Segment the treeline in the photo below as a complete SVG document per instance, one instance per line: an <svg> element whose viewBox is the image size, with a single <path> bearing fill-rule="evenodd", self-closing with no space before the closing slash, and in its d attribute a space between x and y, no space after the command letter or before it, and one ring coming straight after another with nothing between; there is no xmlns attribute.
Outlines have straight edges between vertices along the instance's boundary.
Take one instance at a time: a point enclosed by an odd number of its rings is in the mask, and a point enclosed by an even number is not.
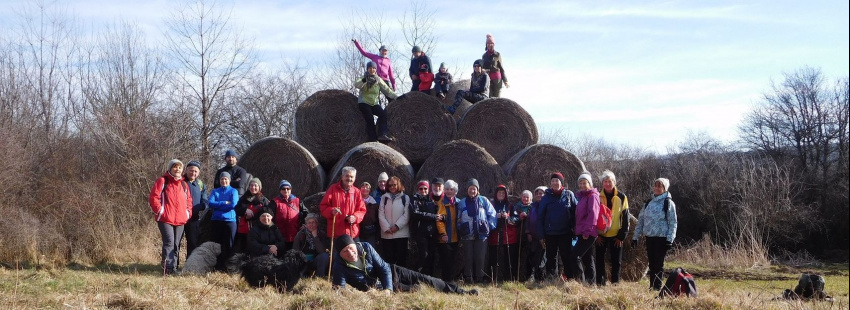
<svg viewBox="0 0 850 310"><path fill-rule="evenodd" d="M316 90L341 86L315 82L324 80L338 84L315 66L295 64L269 69L255 64L251 41L231 26L226 11L200 1L178 8L166 22L165 38L161 45L154 44L132 23L119 23L99 32L88 32L58 7L38 4L22 9L19 18L0 34L0 172L0 182L5 188L0 194L0 262L50 263L158 260L158 236L146 202L152 184L170 158L198 159L203 163L202 176L207 181L220 163L219 155L225 147L243 151L255 141L270 135L289 136L295 107ZM824 80L819 70L804 68L787 75L743 121L741 142L727 145L695 133L666 155L592 138L571 138L555 132L540 140L559 145L576 154L595 175L608 168L617 173L620 187L630 195L634 215L649 196L649 182L659 176L670 177L680 216L679 234L686 243L708 234L718 243L768 248L776 252L806 250L818 254L848 247L848 116L847 77L833 84ZM358 71L356 50L349 46L348 55L337 55L333 70ZM410 17L433 18L419 7L415 7ZM353 30L347 29L343 40L347 45ZM405 37L408 43L422 42L423 38ZM196 27L202 19L207 27Z"/></svg>

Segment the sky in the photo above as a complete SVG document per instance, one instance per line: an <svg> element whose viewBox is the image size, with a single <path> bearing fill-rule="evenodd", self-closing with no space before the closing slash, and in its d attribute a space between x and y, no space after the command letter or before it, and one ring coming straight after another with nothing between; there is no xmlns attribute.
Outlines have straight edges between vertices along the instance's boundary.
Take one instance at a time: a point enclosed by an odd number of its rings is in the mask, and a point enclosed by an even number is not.
<svg viewBox="0 0 850 310"><path fill-rule="evenodd" d="M434 63L447 62L450 68L464 68L464 79L471 71L472 62L482 56L486 33L491 33L504 60L505 72L512 87L502 90L502 96L516 101L532 115L541 131L575 136L586 135L661 152L680 141L688 131L704 132L721 141L736 141L741 118L770 88L772 81L782 81L782 74L807 66L820 68L829 82L848 76L850 49L848 1L450 1L435 0L421 2L434 12L437 47L427 52ZM326 1L219 0L232 11L233 23L243 35L254 38L260 64L271 69L286 61L320 65L339 44L343 28L355 9L385 20L395 29L410 3L397 1ZM127 21L137 24L154 44L161 41L165 18L175 7L175 1L155 0L77 0L58 2L94 32L111 23ZM8 31L8 24L28 1L4 0L0 7L0 31ZM407 63L407 56L392 61Z"/></svg>

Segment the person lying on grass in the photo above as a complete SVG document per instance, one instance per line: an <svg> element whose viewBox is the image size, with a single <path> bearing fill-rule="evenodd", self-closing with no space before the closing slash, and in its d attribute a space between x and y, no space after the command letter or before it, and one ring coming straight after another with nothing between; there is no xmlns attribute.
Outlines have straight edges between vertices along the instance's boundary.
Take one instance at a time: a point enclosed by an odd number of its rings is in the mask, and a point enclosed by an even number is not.
<svg viewBox="0 0 850 310"><path fill-rule="evenodd" d="M332 271L333 284L335 288L343 288L348 284L360 291L367 291L372 288L376 288L379 280L381 289L389 292L394 291L401 292L410 291L411 287L417 286L421 284L432 286L437 290L446 293L478 295L477 290L466 290L462 289L452 282L448 282L416 272L400 266L386 263L377 253L371 245L367 243L356 242L348 235L342 235L335 240L336 253L333 262Z"/></svg>

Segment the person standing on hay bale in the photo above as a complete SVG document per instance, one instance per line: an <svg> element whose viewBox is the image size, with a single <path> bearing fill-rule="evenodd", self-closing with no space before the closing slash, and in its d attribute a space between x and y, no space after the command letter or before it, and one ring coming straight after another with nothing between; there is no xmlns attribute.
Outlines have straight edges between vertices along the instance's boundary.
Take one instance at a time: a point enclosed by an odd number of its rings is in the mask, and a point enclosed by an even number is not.
<svg viewBox="0 0 850 310"><path fill-rule="evenodd" d="M509 86L503 66L501 54L494 49L495 43L493 36L491 34L487 34L485 44L485 52L482 57L482 63L483 69L488 75L490 79L489 94L490 99L500 97L500 92L503 83L506 88L509 88Z"/></svg>
<svg viewBox="0 0 850 310"><path fill-rule="evenodd" d="M420 68L419 77L420 82L418 91L431 95L432 86L434 81L434 74L430 72L431 70L427 64L422 64Z"/></svg>
<svg viewBox="0 0 850 310"><path fill-rule="evenodd" d="M488 98L488 91L490 83L489 76L481 69L481 59L474 61L473 67L474 71L472 74L470 82L470 87L468 91L460 90L457 91L454 99L453 105L446 108L450 114L454 114L457 108L464 99L473 104Z"/></svg>
<svg viewBox="0 0 850 310"><path fill-rule="evenodd" d="M293 248L304 253L307 260L307 269L304 274L311 274L314 270L316 275L323 276L327 275L327 270L329 262L329 239L319 231L318 226L319 215L312 213L306 215L305 223L305 227L298 231L295 237Z"/></svg>
<svg viewBox="0 0 850 310"><path fill-rule="evenodd" d="M343 235L335 240L335 256L332 271L333 278L332 283L334 288L338 289L350 285L359 291L367 291L376 287L380 280L380 288L387 292L408 292L419 285L428 285L441 292L446 293L477 295L477 290L464 290L455 283L449 282L420 273L395 264L391 264L383 260L373 248L367 243L357 242L348 235Z"/></svg>
<svg viewBox="0 0 850 310"><path fill-rule="evenodd" d="M162 244L161 251L161 264L164 274L174 274L178 265L179 244L184 230L184 226L192 215L193 201L187 184L182 177L183 163L177 159L173 159L169 162L167 171L154 182L149 197L149 203L161 235Z"/></svg>
<svg viewBox="0 0 850 310"><path fill-rule="evenodd" d="M320 203L320 211L323 217L326 218L328 223L327 234L329 238L335 238L347 233L354 238L358 238L360 229L359 225L362 221L366 213L366 208L359 189L353 185L356 177L356 168L349 166L342 168L340 181L331 185L326 192Z"/></svg>
<svg viewBox="0 0 850 310"><path fill-rule="evenodd" d="M427 64L427 72L432 73L431 68L432 68L430 59L419 46L413 46L411 51L412 53L411 63L409 69L409 75L411 79L412 86L410 91L415 91L419 90L420 81L419 76L420 70L423 64Z"/></svg>
<svg viewBox="0 0 850 310"><path fill-rule="evenodd" d="M597 241L595 249L596 253L596 284L600 286L606 285L605 260L604 261L606 252L610 253L611 276L610 280L612 284L618 283L620 279L623 248L623 243L629 230L629 206L627 196L616 187L616 177L614 173L609 170L605 170L600 177L603 186L603 190L600 194L600 199L603 204L609 208L612 212L611 228L606 232L601 234Z"/></svg>
<svg viewBox="0 0 850 310"><path fill-rule="evenodd" d="M238 253L246 253L248 239L248 235L252 227L259 224L259 214L267 212L274 216L274 206L262 193L262 182L257 178L251 178L248 183L248 191L240 197L234 209L237 217L237 232L234 241L233 252Z"/></svg>
<svg viewBox="0 0 850 310"><path fill-rule="evenodd" d="M652 197L640 212L632 241L632 248L636 247L640 236L646 236L646 246L649 266L650 288L657 291L662 288L664 261L667 253L672 246L675 239L677 227L677 215L675 205L669 192L670 180L665 178L659 178L653 181Z"/></svg>
<svg viewBox="0 0 850 310"><path fill-rule="evenodd" d="M417 248L417 267L422 268L418 271L428 275L434 276L435 258L437 250L437 235L436 222L442 218L437 212L436 204L429 195L431 191L431 186L439 186L438 200L442 193L443 180L435 179L438 183L433 183L429 185L428 181L423 180L417 183L417 193L413 196L410 213L412 220L412 232Z"/></svg>
<svg viewBox="0 0 850 310"><path fill-rule="evenodd" d="M185 170L184 178L189 188L193 203L192 210L192 214L188 221L184 226L184 230L186 238L187 248L187 257L200 245L201 229L201 223L202 213L208 209L208 195L205 184L199 178L201 164L197 161L190 161Z"/></svg>
<svg viewBox="0 0 850 310"><path fill-rule="evenodd" d="M431 199L436 203L437 209L437 214L441 217L435 224L440 237L439 246L440 259L442 272L442 278L445 282L454 280L455 260L458 248L458 240L457 225L458 211L457 207L459 200L456 196L458 189L458 184L452 180L445 181L445 190L443 193L441 184L442 178L436 178L432 180Z"/></svg>
<svg viewBox="0 0 850 310"><path fill-rule="evenodd" d="M279 187L280 194L273 201L272 206L275 210L274 219L276 225L280 231L285 241L285 247L284 252L291 249L297 233L304 223L304 220L308 212L306 208L301 202L299 198L292 193L292 184L286 180L280 180Z"/></svg>
<svg viewBox="0 0 850 310"><path fill-rule="evenodd" d="M378 202L370 195L371 189L371 184L367 182L363 182L360 187L362 197L367 210L363 220L360 225L361 229L360 236L361 241L366 242L373 246L377 250L379 250L377 239L379 226L378 225Z"/></svg>
<svg viewBox="0 0 850 310"><path fill-rule="evenodd" d="M410 211L410 198L404 192L405 188L398 177L394 176L389 179L387 186L388 192L382 196L379 202L378 216L381 229L381 240L383 251L383 255L388 263L406 266L408 247L408 242L410 234L409 229Z"/></svg>
<svg viewBox="0 0 850 310"><path fill-rule="evenodd" d="M233 243L235 238L237 228L235 206L239 199L239 194L237 190L230 186L230 174L226 171L220 173L219 183L221 186L212 190L209 197L209 205L213 210L213 214L211 219L212 241L221 244L221 252L217 261L216 270L225 270L225 265L232 252Z"/></svg>
<svg viewBox="0 0 850 310"><path fill-rule="evenodd" d="M543 280L543 271L540 267L542 261L543 261L545 249L541 244L540 240L544 239L544 236L539 234L537 227L539 224L539 203L548 188L544 186L539 186L534 191L530 209L527 211L528 215L525 222L524 232L527 243L527 260L521 263L525 267L526 277L533 276L536 281ZM525 193L523 193L523 199L525 199Z"/></svg>
<svg viewBox="0 0 850 310"><path fill-rule="evenodd" d="M371 61L367 63L367 70L364 76L355 81L355 86L359 91L358 102L358 106L366 122L366 130L370 142L380 141L385 142L394 140L387 134L388 130L386 110L378 103L378 98L382 92L390 101L396 99L397 95L391 90L387 84L376 75L376 64ZM376 133L374 116L377 116L377 123L380 136Z"/></svg>
<svg viewBox="0 0 850 310"><path fill-rule="evenodd" d="M453 78L451 74L447 72L447 68L444 62L440 64L439 71L435 76L435 87L437 90L437 95L440 99L444 100L447 96L445 94L449 92L452 82Z"/></svg>
<svg viewBox="0 0 850 310"><path fill-rule="evenodd" d="M518 214L512 207L508 200L508 192L505 185L499 185L496 189L492 203L496 213L497 228L490 232L488 239L488 248L489 264L492 271L493 269L493 278L495 282L508 281L512 281L516 279L517 254L516 248L518 232L518 228L517 224Z"/></svg>
<svg viewBox="0 0 850 310"><path fill-rule="evenodd" d="M599 216L600 201L597 189L593 187L592 181L592 177L589 172L583 172L578 179L578 188L579 190L577 194L578 202L575 213L576 222L575 227L575 232L578 237L578 241L573 250L572 256L576 258L576 263L572 267L576 280L588 285L595 284L595 272L593 248L595 241L598 236L597 223Z"/></svg>
<svg viewBox="0 0 850 310"><path fill-rule="evenodd" d="M545 256L546 262L545 267L546 277L556 277L555 268L557 264L555 258L558 254L564 267L564 276L570 278L574 277L570 271L575 259L571 257L572 247L572 241L574 237L575 217L575 209L577 201L573 192L563 187L564 176L560 172L556 172L551 175L550 186L546 191L539 204L539 208L537 212L539 223L536 228L539 235L544 237L539 241L546 252Z"/></svg>
<svg viewBox="0 0 850 310"><path fill-rule="evenodd" d="M520 196L520 201L515 204L514 209L518 214L518 216L512 219L516 223L517 228L518 245L516 250L518 253L518 265L513 267L517 273L517 279L520 281L525 281L531 274L532 269L528 267L528 249L531 247L530 240L521 240L527 236L525 231L528 225L528 214L532 211L533 197L533 193L528 190L524 190Z"/></svg>
<svg viewBox="0 0 850 310"><path fill-rule="evenodd" d="M251 227L247 240L247 249L246 253L252 257L267 255L272 255L281 259L286 251L283 237L274 223L271 209L262 209L260 215L257 216L258 220L256 224Z"/></svg>
<svg viewBox="0 0 850 310"><path fill-rule="evenodd" d="M473 178L468 181L467 192L468 196L458 202L458 232L461 239L461 248L464 252L465 256L464 281L468 283L484 283L485 269L485 261L487 249L487 239L491 231L496 230L496 212L493 206L487 198L479 195L479 182Z"/></svg>
<svg viewBox="0 0 850 310"><path fill-rule="evenodd" d="M395 77L392 68L391 60L388 57L388 50L385 45L381 45L379 49L380 55L373 54L365 51L357 39L352 39L352 41L362 56L366 57L376 64L377 68L377 74L387 85L391 85L393 91L396 91Z"/></svg>
<svg viewBox="0 0 850 310"><path fill-rule="evenodd" d="M226 171L230 176L230 186L236 189L240 196L244 194L247 188L248 182L247 178L247 173L245 169L237 165L238 159L236 152L232 150L227 150L224 156L225 162L225 166L219 169L216 173L214 183L214 189L223 186L220 182L221 174Z"/></svg>

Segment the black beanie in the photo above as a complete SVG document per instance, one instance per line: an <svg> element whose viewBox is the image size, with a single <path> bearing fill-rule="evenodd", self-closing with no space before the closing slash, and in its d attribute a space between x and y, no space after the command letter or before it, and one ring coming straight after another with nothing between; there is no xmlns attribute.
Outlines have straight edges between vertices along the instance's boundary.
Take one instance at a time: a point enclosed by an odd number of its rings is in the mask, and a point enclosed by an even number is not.
<svg viewBox="0 0 850 310"><path fill-rule="evenodd" d="M355 243L353 239L349 235L345 234L344 234L340 236L335 240L336 252L340 252L347 246Z"/></svg>

